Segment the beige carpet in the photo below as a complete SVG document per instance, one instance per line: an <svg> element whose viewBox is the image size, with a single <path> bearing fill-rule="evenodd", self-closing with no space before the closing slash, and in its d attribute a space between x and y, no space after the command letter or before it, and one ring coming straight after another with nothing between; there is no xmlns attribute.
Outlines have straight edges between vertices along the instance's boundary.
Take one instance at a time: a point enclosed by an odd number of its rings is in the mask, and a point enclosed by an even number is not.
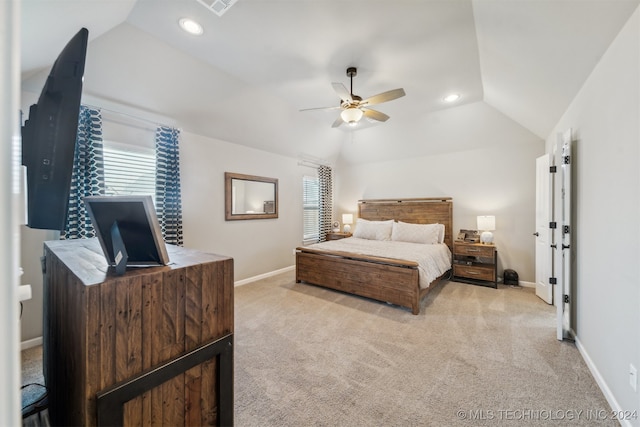
<svg viewBox="0 0 640 427"><path fill-rule="evenodd" d="M235 288L235 421L238 426L382 426L576 425L618 424L603 417L610 409L574 344L555 340L555 310L537 298L532 289L504 287L493 289L446 281L422 301L422 314L415 316L405 309L304 284L295 284L293 272Z"/></svg>
<svg viewBox="0 0 640 427"><path fill-rule="evenodd" d="M610 419L603 419L610 409L574 344L555 340L555 310L537 298L531 289L501 287L497 290L453 282L445 282L422 301L422 314L415 316L405 309L308 285L294 283L294 273L290 272L239 287L235 291L235 426L439 426L554 425L559 426L598 425L618 425ZM25 369L24 383L41 382L41 352L38 348L23 353Z"/></svg>

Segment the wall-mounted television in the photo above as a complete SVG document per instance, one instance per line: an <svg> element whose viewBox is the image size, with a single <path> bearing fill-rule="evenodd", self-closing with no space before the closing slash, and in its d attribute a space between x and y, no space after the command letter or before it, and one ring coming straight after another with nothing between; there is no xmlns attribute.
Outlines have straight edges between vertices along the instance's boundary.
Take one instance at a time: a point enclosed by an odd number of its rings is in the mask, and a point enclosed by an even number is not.
<svg viewBox="0 0 640 427"><path fill-rule="evenodd" d="M82 28L67 44L61 52L52 67L37 103L30 107L29 116L22 128L22 164L26 167L27 217L27 225L32 228L54 230L63 230L67 214L80 107L88 37L88 29Z"/></svg>

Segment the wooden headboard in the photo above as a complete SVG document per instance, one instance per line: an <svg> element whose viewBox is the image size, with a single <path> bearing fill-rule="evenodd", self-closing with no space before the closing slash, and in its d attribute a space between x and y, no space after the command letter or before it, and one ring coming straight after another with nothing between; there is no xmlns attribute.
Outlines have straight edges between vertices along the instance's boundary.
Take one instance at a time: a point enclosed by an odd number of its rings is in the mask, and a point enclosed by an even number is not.
<svg viewBox="0 0 640 427"><path fill-rule="evenodd" d="M424 224L437 223L444 224L445 228L445 236L444 241L452 250L453 238L452 197L442 197L438 198L393 199L380 199L358 200L358 217L361 218L374 221L395 220L410 223Z"/></svg>

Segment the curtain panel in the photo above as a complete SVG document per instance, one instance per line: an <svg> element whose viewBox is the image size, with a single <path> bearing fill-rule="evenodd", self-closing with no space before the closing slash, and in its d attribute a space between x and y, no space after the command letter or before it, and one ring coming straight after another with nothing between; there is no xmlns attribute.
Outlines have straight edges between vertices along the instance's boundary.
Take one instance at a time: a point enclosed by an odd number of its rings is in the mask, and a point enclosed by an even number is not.
<svg viewBox="0 0 640 427"><path fill-rule="evenodd" d="M332 215L333 211L332 200L333 193L332 184L332 171L331 167L322 165L318 167L319 190L319 241L325 241L327 233L331 232L332 226Z"/></svg>
<svg viewBox="0 0 640 427"><path fill-rule="evenodd" d="M182 215L179 158L179 129L161 126L157 128L155 137L156 151L156 210L165 242L170 244L183 245Z"/></svg>
<svg viewBox="0 0 640 427"><path fill-rule="evenodd" d="M76 143L75 149L67 218L65 229L61 234L61 239L74 239L95 237L95 233L89 216L82 200L86 196L105 195L102 121L101 110L81 106L80 110Z"/></svg>

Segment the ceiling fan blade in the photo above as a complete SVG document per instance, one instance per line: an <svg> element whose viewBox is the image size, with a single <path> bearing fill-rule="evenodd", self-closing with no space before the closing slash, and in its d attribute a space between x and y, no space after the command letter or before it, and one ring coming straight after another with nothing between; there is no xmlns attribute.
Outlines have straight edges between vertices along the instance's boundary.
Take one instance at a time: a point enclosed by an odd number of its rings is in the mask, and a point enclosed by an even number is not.
<svg viewBox="0 0 640 427"><path fill-rule="evenodd" d="M334 90L340 98L341 100L346 101L350 103L354 102L350 93L342 83L338 83L334 82L332 85L334 89Z"/></svg>
<svg viewBox="0 0 640 427"><path fill-rule="evenodd" d="M312 108L300 109L299 111L303 111L320 110L330 110L341 109L341 107L339 106L335 106L333 107L320 107Z"/></svg>
<svg viewBox="0 0 640 427"><path fill-rule="evenodd" d="M387 121L390 117L387 115L381 112L375 110L367 109L363 109L364 113L364 117L371 119L376 121L383 122Z"/></svg>
<svg viewBox="0 0 640 427"><path fill-rule="evenodd" d="M405 96L405 92L403 88L400 88L388 91L375 95L364 100L359 105L373 105L378 104L396 99Z"/></svg>
<svg viewBox="0 0 640 427"><path fill-rule="evenodd" d="M340 115L339 115L332 125L332 128L334 128L338 127L344 123Z"/></svg>

